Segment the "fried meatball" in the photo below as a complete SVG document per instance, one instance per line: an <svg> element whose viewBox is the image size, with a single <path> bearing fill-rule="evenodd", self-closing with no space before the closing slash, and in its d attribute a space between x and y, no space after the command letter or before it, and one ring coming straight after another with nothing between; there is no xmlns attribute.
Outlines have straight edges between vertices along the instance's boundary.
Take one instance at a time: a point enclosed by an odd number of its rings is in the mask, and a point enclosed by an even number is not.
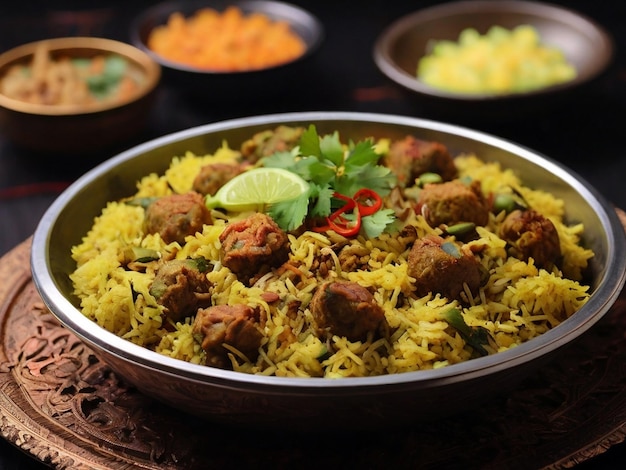
<svg viewBox="0 0 626 470"><path fill-rule="evenodd" d="M243 156L251 163L255 163L260 159L278 152L289 151L297 145L304 130L302 127L292 127L281 125L275 129L259 132L243 143L240 150Z"/></svg>
<svg viewBox="0 0 626 470"><path fill-rule="evenodd" d="M345 337L352 341L365 340L370 331L376 336L381 336L387 326L383 309L374 299L373 295L365 288L353 282L339 281L328 281L318 287L312 299L309 307L321 334L327 333Z"/></svg>
<svg viewBox="0 0 626 470"><path fill-rule="evenodd" d="M228 357L228 349L224 347L225 343L241 352L251 361L256 360L263 336L259 328L259 310L243 304L236 305L221 305L199 310L192 327L193 334L201 337L201 346L207 353L207 365L222 368L227 368L229 364Z"/></svg>
<svg viewBox="0 0 626 470"><path fill-rule="evenodd" d="M212 224L212 217L204 202L203 196L196 192L191 192L183 194L174 194L157 199L148 206L145 213L144 228L147 233L158 233L167 244L175 241L181 244L185 243L185 237L202 231L204 224Z"/></svg>
<svg viewBox="0 0 626 470"><path fill-rule="evenodd" d="M164 307L164 314L173 321L179 321L196 313L199 308L209 307L212 283L207 278L206 273L208 266L205 260L184 259L167 261L158 269L154 280L149 287L150 294L154 296L158 303Z"/></svg>
<svg viewBox="0 0 626 470"><path fill-rule="evenodd" d="M437 227L443 224L450 225L462 222L470 222L480 226L486 225L489 220L489 205L482 192L480 182L474 181L468 185L459 180L455 180L438 184L428 184L419 192L418 207L431 227Z"/></svg>
<svg viewBox="0 0 626 470"><path fill-rule="evenodd" d="M204 195L213 195L227 182L244 171L245 166L237 163L227 163L219 162L209 164L202 167L193 182L192 189L197 192Z"/></svg>
<svg viewBox="0 0 626 470"><path fill-rule="evenodd" d="M471 292L475 293L480 286L483 278L483 269L479 262L469 250L452 242L447 242L439 236L432 235L417 239L408 255L408 274L415 279L416 294L421 297L431 293L438 293L451 300L460 298L460 294L464 291L464 284L466 284Z"/></svg>
<svg viewBox="0 0 626 470"><path fill-rule="evenodd" d="M500 227L499 234L509 245L508 251L510 255L526 261L532 257L536 266L549 269L561 259L561 253L559 235L553 223L538 212L528 208L528 210L515 210L507 216Z"/></svg>
<svg viewBox="0 0 626 470"><path fill-rule="evenodd" d="M395 141L391 144L388 154L383 159L383 164L389 168L397 177L398 185L403 188L413 186L415 179L424 173L431 172L439 174L445 182L456 177L457 169L451 156L448 151L446 146L438 142L420 140L412 136L407 136L403 140Z"/></svg>
<svg viewBox="0 0 626 470"><path fill-rule="evenodd" d="M251 285L255 279L268 272L271 268L281 266L288 258L290 249L287 235L268 215L261 213L256 213L243 220L231 223L227 226L220 236L221 245L221 257L223 265L229 268L244 284Z"/></svg>

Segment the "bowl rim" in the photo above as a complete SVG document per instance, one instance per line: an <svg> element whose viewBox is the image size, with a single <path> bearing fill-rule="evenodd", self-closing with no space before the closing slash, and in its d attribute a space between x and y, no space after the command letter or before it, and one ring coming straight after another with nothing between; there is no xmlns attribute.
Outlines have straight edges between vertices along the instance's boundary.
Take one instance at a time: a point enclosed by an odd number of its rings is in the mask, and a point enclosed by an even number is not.
<svg viewBox="0 0 626 470"><path fill-rule="evenodd" d="M373 59L379 70L394 82L409 90L428 96L465 102L496 101L511 99L521 99L533 96L540 96L575 87L592 80L599 76L607 69L614 59L615 53L615 45L612 36L598 22L586 15L567 7L544 2L524 0L460 0L432 6L409 13L397 19L385 28L375 41L372 53ZM582 75L580 73L573 79L567 82L524 92L516 92L500 94L486 93L467 94L447 91L425 84L415 76L409 74L395 64L390 53L390 49L397 39L419 21L440 19L451 14L457 15L466 12L476 13L484 10L503 12L528 13L538 16L557 15L565 22L582 25L596 36L603 52L602 59L595 68Z"/></svg>
<svg viewBox="0 0 626 470"><path fill-rule="evenodd" d="M77 37L61 37L39 40L19 45L0 54L0 70L10 63L19 63L29 58L40 44L47 44L51 53L67 50L82 50L100 52L107 54L117 54L131 61L140 68L145 77L145 82L138 92L123 100L113 103L99 103L92 105L50 105L30 103L12 98L0 93L0 106L12 111L32 115L59 116L74 116L95 114L121 108L140 100L154 91L160 82L161 74L161 66L142 50L130 44L109 38L97 37L75 36Z"/></svg>
<svg viewBox="0 0 626 470"><path fill-rule="evenodd" d="M129 149L91 169L62 192L44 214L33 235L30 261L34 284L44 302L61 323L98 352L102 349L104 354L131 361L136 366L204 383L239 389L272 391L279 394L287 389L294 393L331 393L341 390L356 393L383 386L403 388L418 385L428 387L480 377L529 362L564 346L593 326L610 308L620 294L626 279L626 235L618 215L599 192L582 178L562 164L516 143L484 132L431 120L398 115L355 112L330 112L310 111L265 115L225 120L180 131L154 139ZM503 149L543 167L574 187L595 209L607 230L608 245L614 251L607 253L608 267L595 292L588 301L578 312L560 325L533 339L509 350L436 369L368 377L357 377L332 380L320 378L274 377L255 375L193 364L165 356L133 343L105 330L83 315L58 289L50 270L48 249L52 228L67 202L80 193L82 188L118 164L171 142L245 126L264 125L271 126L286 122L345 121L402 125L423 129L439 131L471 139L480 138L483 143Z"/></svg>
<svg viewBox="0 0 626 470"><path fill-rule="evenodd" d="M304 60L313 54L321 45L325 36L325 29L320 19L310 11L302 7L287 2L271 0L241 0L224 2L224 6L232 5L237 6L245 5L256 11L264 12L269 8L282 8L293 13L306 16L313 25L315 34L312 43L306 43L306 49L301 55L287 62L282 63L267 67L233 71L223 71L199 68L172 61L151 50L142 38L140 33L142 24L161 10L177 11L188 8L196 11L201 8L217 8L209 2L202 0L167 0L155 4L144 10L135 17L131 23L130 35L131 41L135 46L143 51L155 61L164 67L180 72L204 76L242 76L258 74L284 68Z"/></svg>

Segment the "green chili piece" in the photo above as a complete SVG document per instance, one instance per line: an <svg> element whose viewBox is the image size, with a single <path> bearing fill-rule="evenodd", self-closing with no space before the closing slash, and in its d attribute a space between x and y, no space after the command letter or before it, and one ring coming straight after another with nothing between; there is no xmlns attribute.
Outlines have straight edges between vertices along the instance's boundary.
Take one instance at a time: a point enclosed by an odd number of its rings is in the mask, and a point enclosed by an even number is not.
<svg viewBox="0 0 626 470"><path fill-rule="evenodd" d="M133 262L145 263L159 259L159 253L155 250L138 246L134 246L127 248L124 254L125 258Z"/></svg>
<svg viewBox="0 0 626 470"><path fill-rule="evenodd" d="M475 327L471 327L466 323L460 310L456 308L452 308L442 314L443 318L447 323L458 331L462 338L466 341L467 345L471 346L477 354L484 356L488 355L488 351L483 346L489 344L489 332L484 328L479 326Z"/></svg>
<svg viewBox="0 0 626 470"><path fill-rule="evenodd" d="M476 224L472 222L462 222L447 227L446 232L451 235L458 236L466 234L470 232L476 228Z"/></svg>

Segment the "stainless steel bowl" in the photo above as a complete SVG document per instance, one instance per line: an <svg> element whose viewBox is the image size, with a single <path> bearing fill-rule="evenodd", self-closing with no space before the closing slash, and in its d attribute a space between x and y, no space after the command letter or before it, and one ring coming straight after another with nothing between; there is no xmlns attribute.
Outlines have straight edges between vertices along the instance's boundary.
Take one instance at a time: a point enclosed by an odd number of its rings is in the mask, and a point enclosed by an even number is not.
<svg viewBox="0 0 626 470"><path fill-rule="evenodd" d="M560 164L520 146L493 136L453 125L401 116L340 112L309 112L250 117L206 125L159 138L126 151L92 169L61 194L44 215L33 237L31 265L35 284L44 301L61 323L81 338L115 371L143 392L179 409L225 423L310 429L326 426L331 415L334 427L366 427L392 423L401 424L460 411L511 387L519 380L555 356L558 351L584 333L608 311L622 289L626 274L626 242L623 228L613 208L587 183ZM134 194L136 180L151 172L163 173L172 157L188 150L201 154L212 152L225 140L236 146L254 133L280 124L307 125L312 123L324 134L338 130L344 139L360 140L368 136L402 138L408 134L445 143L453 153L474 152L484 159L515 169L528 185L546 190L565 200L568 220L585 224L584 242L596 252L590 267L591 297L586 305L562 324L539 337L508 351L435 370L365 378L327 379L282 378L251 375L196 365L162 356L109 333L81 314L68 275L75 267L69 251L89 229L106 202Z"/></svg>
<svg viewBox="0 0 626 470"><path fill-rule="evenodd" d="M461 113L470 115L474 121L481 118L517 118L530 112L542 112L572 97L574 92L583 91L591 86L609 67L613 59L614 51L613 40L605 29L590 18L570 9L540 2L515 0L495 1L469 1L465 0L437 5L410 13L396 20L381 33L373 47L373 59L382 74L434 114L457 116ZM522 93L495 94L468 94L449 92L428 85L417 79L417 66L420 59L427 54L431 41L451 40L457 42L460 32L467 28L474 28L483 35L494 25L510 29L525 24L535 27L544 43L562 50L567 60L577 69L577 78L562 84Z"/></svg>

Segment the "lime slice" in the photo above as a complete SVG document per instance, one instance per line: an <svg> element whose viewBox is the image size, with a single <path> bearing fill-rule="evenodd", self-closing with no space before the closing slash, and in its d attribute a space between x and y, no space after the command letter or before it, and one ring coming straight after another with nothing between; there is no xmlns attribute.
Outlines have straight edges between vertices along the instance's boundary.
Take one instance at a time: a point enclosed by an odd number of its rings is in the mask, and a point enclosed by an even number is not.
<svg viewBox="0 0 626 470"><path fill-rule="evenodd" d="M252 210L263 211L268 205L279 202L294 199L308 191L309 187L308 183L298 175L287 170L276 168L268 168L262 167L249 170L236 176L219 189L213 197L207 197L206 204L210 209L218 207L233 211L243 211Z"/></svg>

